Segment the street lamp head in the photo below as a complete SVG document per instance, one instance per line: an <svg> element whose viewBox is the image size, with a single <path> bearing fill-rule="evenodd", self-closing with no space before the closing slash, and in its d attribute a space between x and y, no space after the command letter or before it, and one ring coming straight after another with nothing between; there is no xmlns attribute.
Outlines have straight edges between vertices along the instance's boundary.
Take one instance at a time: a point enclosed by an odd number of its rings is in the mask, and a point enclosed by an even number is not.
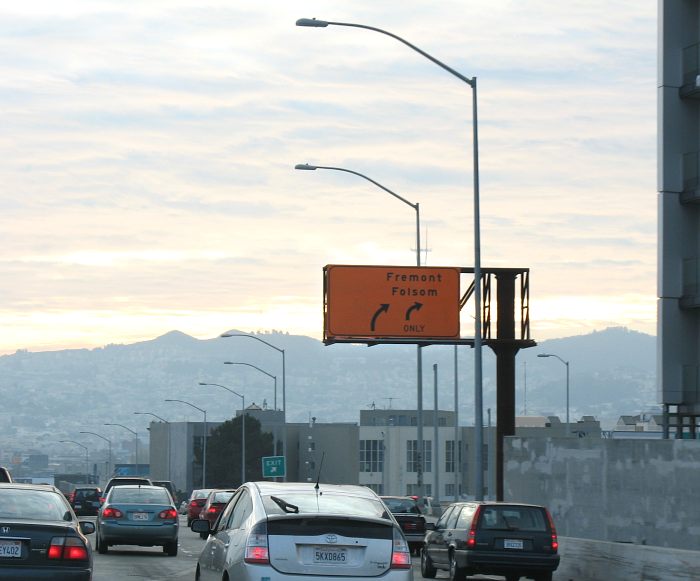
<svg viewBox="0 0 700 581"><path fill-rule="evenodd" d="M316 170L317 166L312 165L308 164L296 164L295 166L295 170Z"/></svg>
<svg viewBox="0 0 700 581"><path fill-rule="evenodd" d="M326 27L330 24L326 21L318 20L315 18L311 19L307 18L301 18L296 21L296 26L309 27Z"/></svg>
<svg viewBox="0 0 700 581"><path fill-rule="evenodd" d="M207 386L211 384L204 382L203 382L201 382L197 383L201 386Z"/></svg>
<svg viewBox="0 0 700 581"><path fill-rule="evenodd" d="M544 358L553 356L551 354L543 353L539 354L538 353L537 357Z"/></svg>

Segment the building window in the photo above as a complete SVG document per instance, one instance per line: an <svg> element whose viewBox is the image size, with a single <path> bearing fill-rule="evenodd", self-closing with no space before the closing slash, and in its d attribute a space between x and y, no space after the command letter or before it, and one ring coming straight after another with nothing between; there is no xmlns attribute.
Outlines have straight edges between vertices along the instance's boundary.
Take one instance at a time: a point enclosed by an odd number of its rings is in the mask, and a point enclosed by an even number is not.
<svg viewBox="0 0 700 581"><path fill-rule="evenodd" d="M443 427L447 425L447 421L446 417L439 417L438 420L438 426L439 426Z"/></svg>
<svg viewBox="0 0 700 581"><path fill-rule="evenodd" d="M455 484L453 483L451 484L446 484L445 487L445 496L450 497L450 496L454 497L455 495Z"/></svg>
<svg viewBox="0 0 700 581"><path fill-rule="evenodd" d="M383 472L383 457L384 455L383 440L360 440L360 472Z"/></svg>
<svg viewBox="0 0 700 581"><path fill-rule="evenodd" d="M380 495L383 495L383 488L382 484L372 483L363 485L373 490L376 494Z"/></svg>
<svg viewBox="0 0 700 581"><path fill-rule="evenodd" d="M444 443L446 444L445 453L445 472L455 472L455 459L454 454L455 448L455 444L454 440L448 440Z"/></svg>
<svg viewBox="0 0 700 581"><path fill-rule="evenodd" d="M407 472L417 472L418 463L417 446L417 440L407 440L407 457L406 462L407 468ZM432 440L423 440L423 472L432 472Z"/></svg>

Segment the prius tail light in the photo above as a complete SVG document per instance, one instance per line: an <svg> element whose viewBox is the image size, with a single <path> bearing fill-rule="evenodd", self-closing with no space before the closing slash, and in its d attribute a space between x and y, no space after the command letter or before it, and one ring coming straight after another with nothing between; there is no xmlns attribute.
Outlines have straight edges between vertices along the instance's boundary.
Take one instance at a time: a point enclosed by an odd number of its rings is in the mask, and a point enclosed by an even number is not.
<svg viewBox="0 0 700 581"><path fill-rule="evenodd" d="M395 569L411 569L411 560L409 546L399 529L395 528L393 530L393 538L391 562L390 568Z"/></svg>
<svg viewBox="0 0 700 581"><path fill-rule="evenodd" d="M266 522L262 521L254 525L249 534L246 543L244 561L251 564L269 564L269 551L267 529Z"/></svg>

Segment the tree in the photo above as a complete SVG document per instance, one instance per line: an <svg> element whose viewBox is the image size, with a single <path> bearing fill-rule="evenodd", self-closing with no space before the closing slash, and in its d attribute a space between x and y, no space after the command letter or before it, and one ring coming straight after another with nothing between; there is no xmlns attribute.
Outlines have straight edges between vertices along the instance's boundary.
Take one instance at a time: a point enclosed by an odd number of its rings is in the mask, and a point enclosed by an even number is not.
<svg viewBox="0 0 700 581"><path fill-rule="evenodd" d="M242 416L238 416L225 422L212 430L207 441L207 486L216 487L238 487L241 483L241 431ZM262 432L260 422L255 418L247 415L245 421L246 465L246 481L262 480L262 463L261 458L265 456L272 456L274 447L273 435L267 432Z"/></svg>

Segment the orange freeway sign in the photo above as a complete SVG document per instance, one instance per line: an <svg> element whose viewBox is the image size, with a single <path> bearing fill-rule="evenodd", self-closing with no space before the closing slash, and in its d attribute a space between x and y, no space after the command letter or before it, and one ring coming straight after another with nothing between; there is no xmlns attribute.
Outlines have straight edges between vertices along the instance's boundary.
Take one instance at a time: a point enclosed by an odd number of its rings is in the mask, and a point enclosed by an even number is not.
<svg viewBox="0 0 700 581"><path fill-rule="evenodd" d="M455 267L414 267L329 265L324 268L325 280L325 338L389 338L459 338L460 269Z"/></svg>

